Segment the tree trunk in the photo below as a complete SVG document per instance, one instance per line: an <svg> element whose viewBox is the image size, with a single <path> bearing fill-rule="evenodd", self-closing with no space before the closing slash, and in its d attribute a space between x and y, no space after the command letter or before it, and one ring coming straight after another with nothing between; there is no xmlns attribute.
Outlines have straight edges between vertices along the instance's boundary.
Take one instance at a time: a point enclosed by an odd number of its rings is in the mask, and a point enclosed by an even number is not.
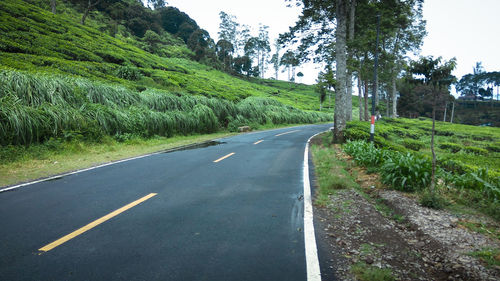
<svg viewBox="0 0 500 281"><path fill-rule="evenodd" d="M453 101L452 106L452 111L451 116L450 123L453 123L454 111L454 109L455 105Z"/></svg>
<svg viewBox="0 0 500 281"><path fill-rule="evenodd" d="M391 85L391 90L392 108L392 116L393 118L397 118L397 95L396 80L397 78L395 74L394 74L392 78Z"/></svg>
<svg viewBox="0 0 500 281"><path fill-rule="evenodd" d="M336 40L336 62L337 72L336 70L337 81L335 95L334 128L333 141L337 143L342 143L344 139L343 133L346 126L346 113L347 109L346 92L346 66L347 62L346 37L347 0L336 0L336 13L337 17Z"/></svg>
<svg viewBox="0 0 500 281"><path fill-rule="evenodd" d="M359 77L358 78L358 95L359 113L359 120L362 121L363 121L363 111L362 94L362 82L360 77ZM358 77L359 75L358 73Z"/></svg>
<svg viewBox="0 0 500 281"><path fill-rule="evenodd" d="M369 90L368 80L367 82L365 79L364 84L364 117L365 121L369 121L370 120L368 108Z"/></svg>
<svg viewBox="0 0 500 281"><path fill-rule="evenodd" d="M352 71L349 67L347 70L346 83L347 81L346 88L347 92L346 97L346 120L348 121L352 120L352 91L353 85L352 80ZM355 16L356 4L356 0L349 0L349 19L348 40L351 41L354 39L355 25ZM351 60L353 57L352 53L349 49L348 55Z"/></svg>
<svg viewBox="0 0 500 281"><path fill-rule="evenodd" d="M81 22L80 22L83 26L85 23L85 21L89 13L89 9L86 9L83 15L82 14Z"/></svg>
<svg viewBox="0 0 500 281"><path fill-rule="evenodd" d="M51 3L51 12L54 14L56 14L56 0L51 0L50 5Z"/></svg>
<svg viewBox="0 0 500 281"><path fill-rule="evenodd" d="M392 95L389 95L389 93L386 93L386 116L389 117L390 115L390 104Z"/></svg>
<svg viewBox="0 0 500 281"><path fill-rule="evenodd" d="M81 19L81 24L84 25L86 19L93 5L92 6L91 0L88 0L88 4Z"/></svg>
<svg viewBox="0 0 500 281"><path fill-rule="evenodd" d="M446 122L447 108L448 104L446 101L445 105L444 112L443 122Z"/></svg>

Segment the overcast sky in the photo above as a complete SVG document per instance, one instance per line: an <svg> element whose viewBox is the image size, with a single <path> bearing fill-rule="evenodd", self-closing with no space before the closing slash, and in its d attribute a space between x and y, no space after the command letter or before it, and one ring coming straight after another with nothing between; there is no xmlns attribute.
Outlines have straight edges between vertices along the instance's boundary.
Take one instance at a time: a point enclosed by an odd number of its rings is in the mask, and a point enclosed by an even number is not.
<svg viewBox="0 0 500 281"><path fill-rule="evenodd" d="M427 21L428 36L424 40L424 44L421 54L426 55L441 56L447 60L456 56L458 64L454 74L459 78L463 75L470 73L476 62L481 61L487 71L500 71L500 22L497 17L500 10L500 0L426 0L424 4L424 17ZM297 7L287 8L284 0L254 0L250 1L228 0L167 0L168 4L177 8L186 13L197 22L200 27L208 31L213 39L217 41L217 34L220 21L219 16L220 11L236 16L238 23L250 25L255 28L261 23L270 27L269 34L272 41L281 33L288 31L288 27L295 23L301 10ZM308 65L299 70L305 73L304 83L314 83L317 73L314 65ZM286 79L286 73L280 73L279 79ZM272 71L268 71L266 77L272 76Z"/></svg>

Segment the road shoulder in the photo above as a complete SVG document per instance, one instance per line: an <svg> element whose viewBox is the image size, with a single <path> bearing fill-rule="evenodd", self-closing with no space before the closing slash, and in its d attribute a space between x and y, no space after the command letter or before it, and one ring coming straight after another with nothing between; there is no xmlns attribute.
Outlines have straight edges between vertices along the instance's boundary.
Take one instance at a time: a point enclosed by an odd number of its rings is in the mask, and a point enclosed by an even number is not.
<svg viewBox="0 0 500 281"><path fill-rule="evenodd" d="M347 169L359 187L333 190L328 196L327 203L320 206L316 203L314 211L318 232L317 236L323 275L325 280L335 280L333 276L340 280L498 280L500 276L500 269L494 266L489 266L468 253L479 249L499 247L498 240L460 227L459 223L462 218L445 211L431 210L420 206L415 198L410 195L387 189L381 185L376 174L368 174L362 169L348 163ZM351 161L336 147L336 157L345 157L344 161ZM323 142L320 138L312 142L321 146Z"/></svg>

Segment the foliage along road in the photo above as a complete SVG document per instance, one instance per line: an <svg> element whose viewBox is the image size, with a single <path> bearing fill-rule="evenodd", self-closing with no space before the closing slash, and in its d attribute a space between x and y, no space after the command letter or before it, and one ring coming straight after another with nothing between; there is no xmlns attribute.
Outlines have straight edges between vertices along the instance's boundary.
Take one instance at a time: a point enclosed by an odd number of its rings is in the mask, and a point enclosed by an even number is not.
<svg viewBox="0 0 500 281"><path fill-rule="evenodd" d="M314 134L328 129L330 125L311 125L298 127L245 134L221 140L220 144L204 148L162 153L78 173L30 185L0 194L0 280L306 280L306 260L304 247L303 174L304 149L307 139Z"/></svg>

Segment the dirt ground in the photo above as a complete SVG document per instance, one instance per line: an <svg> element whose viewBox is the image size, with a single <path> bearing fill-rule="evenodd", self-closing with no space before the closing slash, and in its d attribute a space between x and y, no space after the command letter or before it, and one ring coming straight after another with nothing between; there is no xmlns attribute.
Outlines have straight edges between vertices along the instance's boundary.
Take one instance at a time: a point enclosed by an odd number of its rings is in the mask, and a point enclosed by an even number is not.
<svg viewBox="0 0 500 281"><path fill-rule="evenodd" d="M330 203L324 207L315 206L314 213L323 280L357 280L351 267L386 269L398 280L500 280L500 268L496 266L489 266L477 258L469 255L470 252L480 250L486 247L500 248L498 239L468 230L460 225L459 221L477 219L440 210L433 210L420 206L415 196L384 188L376 174L367 174L363 168L355 167L350 171L360 186L360 189L343 189L330 196ZM337 156L343 157L350 162L349 158L338 149ZM496 223L489 220L490 225Z"/></svg>

